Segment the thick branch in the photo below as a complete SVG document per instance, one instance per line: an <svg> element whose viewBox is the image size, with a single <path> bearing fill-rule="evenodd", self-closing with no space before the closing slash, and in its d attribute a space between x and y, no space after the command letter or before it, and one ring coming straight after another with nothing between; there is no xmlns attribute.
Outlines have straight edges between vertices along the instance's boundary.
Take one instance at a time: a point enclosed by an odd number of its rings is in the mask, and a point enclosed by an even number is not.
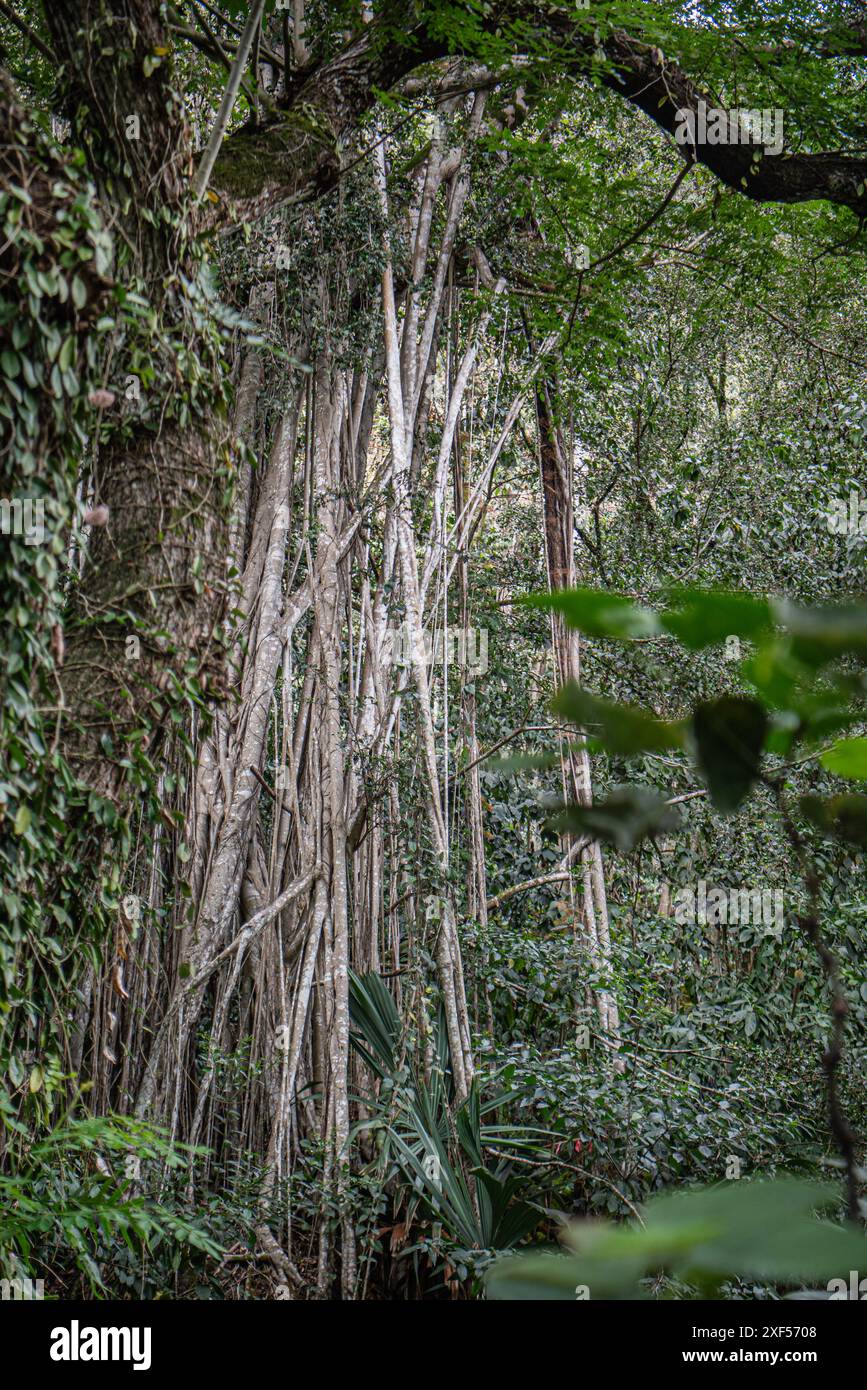
<svg viewBox="0 0 867 1390"><path fill-rule="evenodd" d="M861 216L867 215L867 160L836 153L798 153L762 154L760 142L749 144L703 144L684 148L689 157L708 168L721 182L756 201L790 203L821 199L846 206ZM677 64L659 54L659 50L618 32L606 41L605 52L614 67L601 75L606 86L646 113L661 128L671 135L676 132L678 112L686 109L697 115L702 101L707 109L715 108L715 102L690 79Z"/></svg>

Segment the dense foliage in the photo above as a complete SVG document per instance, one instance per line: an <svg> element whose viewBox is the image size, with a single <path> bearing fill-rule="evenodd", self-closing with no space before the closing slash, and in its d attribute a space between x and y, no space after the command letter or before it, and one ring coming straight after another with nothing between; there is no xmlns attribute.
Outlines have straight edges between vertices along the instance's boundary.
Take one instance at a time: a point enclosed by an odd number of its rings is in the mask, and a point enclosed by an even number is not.
<svg viewBox="0 0 867 1390"><path fill-rule="evenodd" d="M865 255L865 31L847 4L349 5L15 0L1 7L0 534L0 1276L44 1279L52 1297L288 1298L677 1297L775 1298L857 1268L864 1218L867 794ZM709 103L777 118L782 150L757 137L684 147L675 115Z"/></svg>

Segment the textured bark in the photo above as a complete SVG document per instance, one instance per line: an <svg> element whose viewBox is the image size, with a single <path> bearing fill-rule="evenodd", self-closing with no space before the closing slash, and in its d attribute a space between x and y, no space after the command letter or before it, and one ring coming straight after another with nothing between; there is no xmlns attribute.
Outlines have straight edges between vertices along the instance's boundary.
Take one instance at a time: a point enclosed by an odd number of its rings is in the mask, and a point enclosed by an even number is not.
<svg viewBox="0 0 867 1390"><path fill-rule="evenodd" d="M571 465L552 411L553 384L543 381L536 390L536 399L545 543L549 582L551 590L573 587L575 582ZM594 969L603 974L610 970L611 958L610 928L602 851L598 840L581 846L580 853L583 870L583 906L585 935ZM559 685L580 681L580 634L567 628L560 614L552 614L551 618L556 680ZM591 766L586 747L577 752L565 751L562 756L566 795L569 799L586 806L592 802ZM619 1037L619 1014L615 996L607 987L596 992L598 1014L602 1031L616 1041Z"/></svg>
<svg viewBox="0 0 867 1390"><path fill-rule="evenodd" d="M392 267L389 261L383 271L382 290L386 369L397 548L401 588L410 647L410 662L416 694L416 723L426 783L425 811L437 870L442 880L436 917L434 949L446 1018L456 1097L462 1101L468 1093L474 1071L463 970L453 894L448 878L449 860L448 830L440 787L424 638L423 614L412 515L410 475L411 429L406 376L402 369ZM387 202L384 156L380 147L377 153L377 177L386 216ZM418 357L410 370L411 379L418 380ZM445 276L440 277L435 291L441 298Z"/></svg>
<svg viewBox="0 0 867 1390"><path fill-rule="evenodd" d="M442 43L431 40L423 23L407 24L405 10L396 3L359 31L333 59L302 70L283 103L283 108L258 127L241 130L224 141L210 183L221 202L211 211L209 221L215 226L240 217L251 221L279 204L309 201L337 184L341 171L340 146L357 131L361 118L375 103L377 91L388 90L416 65L442 55ZM394 42L395 31L401 34L401 43Z"/></svg>
<svg viewBox="0 0 867 1390"><path fill-rule="evenodd" d="M74 723L69 735L70 759L94 790L117 797L125 775L116 760L127 753L126 742L134 732L144 733L143 751L151 751L167 712L170 690L190 679L217 695L222 682L212 660L220 603L218 585L223 576L228 429L216 393L210 408L185 427L164 418L179 380L169 358L156 362L156 380L145 408L125 402L119 386L106 442L99 449L93 467L94 500L109 509L109 523L92 534L67 640L68 657L63 674L64 699ZM167 332L188 333L189 302L180 290L179 272L193 275L186 233L186 196L191 154L188 131L165 64L145 76L145 61L170 43L157 5L147 0L60 0L47 7L48 22L60 64L59 84L74 131L88 155L88 167L118 230L118 274L144 291ZM130 659L126 642L137 638L141 649ZM196 557L204 580L193 582Z"/></svg>
<svg viewBox="0 0 867 1390"><path fill-rule="evenodd" d="M316 376L317 409L314 454L314 499L320 525L316 559L316 595L319 667L324 700L323 754L324 792L329 867L330 969L333 1014L329 1037L330 1109L328 1132L339 1206L345 1206L350 1120L348 1090L349 1066L349 1012L350 912L347 873L346 772L341 713L341 674L343 663L342 583L339 571L341 523L339 495L340 486L341 436L346 410L346 384L341 372L333 375L322 361ZM355 1239L351 1223L345 1216L341 1224L341 1288L344 1299L354 1298L356 1275Z"/></svg>
<svg viewBox="0 0 867 1390"><path fill-rule="evenodd" d="M169 52L170 40L159 6L154 0L53 0L44 7L60 69L58 75L63 103L75 134L87 152L89 170L130 239L137 268L143 271L148 290L158 299L167 289L164 277L174 270L184 233L183 216L192 162L189 128L185 124L179 97L173 89L170 66L162 63L145 76L145 63L159 51ZM131 134L130 117L138 117L139 135Z"/></svg>
<svg viewBox="0 0 867 1390"><path fill-rule="evenodd" d="M254 827L268 727L270 700L283 652L282 585L288 534L288 484L296 434L292 414L279 422L267 472L260 488L250 547L241 581L241 616L247 642L237 695L217 718L213 738L205 742L197 779L197 797L202 806L209 807L208 820L213 830L198 851L205 864L197 875L196 920L180 933L179 967L197 978L227 941L236 914ZM138 1101L139 1113L146 1113L151 1107L171 1032L167 1016L155 1039ZM203 1003L203 990L187 991L179 974L174 988L183 992L184 1006L179 1026L178 1050L185 1055ZM199 1090L194 1128L200 1124L209 1083L206 1079ZM219 1018L214 1026L212 1048L219 1047ZM228 777L214 775L221 765L231 770Z"/></svg>

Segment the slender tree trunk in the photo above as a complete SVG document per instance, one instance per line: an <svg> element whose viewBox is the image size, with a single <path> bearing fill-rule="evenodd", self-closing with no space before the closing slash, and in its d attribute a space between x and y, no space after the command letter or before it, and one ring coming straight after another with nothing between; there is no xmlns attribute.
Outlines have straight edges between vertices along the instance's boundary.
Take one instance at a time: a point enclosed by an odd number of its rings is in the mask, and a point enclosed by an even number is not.
<svg viewBox="0 0 867 1390"><path fill-rule="evenodd" d="M554 590L574 586L574 560L571 468L552 414L550 382L541 381L536 390L536 407L538 423L545 545L550 588ZM584 867L584 917L586 933L591 945L591 959L598 973L609 974L611 965L610 929L602 852L598 841L593 841L580 851ZM552 638L557 683L580 682L580 634L567 628L561 616L555 613L552 617ZM567 795L579 804L586 805L592 801L591 769L587 749L575 753L567 751L563 755ZM615 994L607 986L595 991L601 1030L616 1042L619 1038L619 1016Z"/></svg>

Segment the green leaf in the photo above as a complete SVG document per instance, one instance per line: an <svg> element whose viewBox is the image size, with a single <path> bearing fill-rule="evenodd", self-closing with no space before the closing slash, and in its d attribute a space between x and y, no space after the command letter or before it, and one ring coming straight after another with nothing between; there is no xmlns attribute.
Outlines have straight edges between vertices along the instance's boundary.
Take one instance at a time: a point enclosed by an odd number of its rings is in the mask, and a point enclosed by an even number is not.
<svg viewBox="0 0 867 1390"><path fill-rule="evenodd" d="M351 971L349 981L351 1022L363 1038L369 1051L378 1061L374 1064L381 1075L396 1068L399 1042L402 1027L400 1017L391 994L379 975L373 972L360 976ZM358 1037L354 1034L352 1040L358 1051Z"/></svg>
<svg viewBox="0 0 867 1390"><path fill-rule="evenodd" d="M862 722L863 716L849 707L850 695L848 691L841 692L833 689L821 688L794 695L789 702L789 709L798 721L796 733L799 740L810 742L824 742L829 737Z"/></svg>
<svg viewBox="0 0 867 1390"><path fill-rule="evenodd" d="M753 640L773 627L773 613L767 601L744 594L688 590L671 596L676 606L661 614L662 626L688 648L696 650L725 641L730 635Z"/></svg>
<svg viewBox="0 0 867 1390"><path fill-rule="evenodd" d="M792 651L795 658L812 667L818 667L847 655L867 656L867 605L852 604L828 607L799 608L785 600L776 605L779 620L785 625L792 638Z"/></svg>
<svg viewBox="0 0 867 1390"><path fill-rule="evenodd" d="M867 848L867 796L857 793L847 793L825 800L812 794L801 798L801 807L805 815L824 832L846 841Z"/></svg>
<svg viewBox="0 0 867 1390"><path fill-rule="evenodd" d="M644 752L656 752L684 746L685 726L659 720L634 707L602 700L575 683L570 683L559 691L552 702L553 710L598 739L608 752L618 755L628 756Z"/></svg>
<svg viewBox="0 0 867 1390"><path fill-rule="evenodd" d="M838 775L867 781L867 737L855 737L839 741L821 756L820 762L827 770Z"/></svg>
<svg viewBox="0 0 867 1390"><path fill-rule="evenodd" d="M679 824L678 814L660 795L645 787L626 785L613 790L606 800L589 806L569 805L555 818L555 827L612 843L616 848L624 852L632 850L642 839L672 830Z"/></svg>
<svg viewBox="0 0 867 1390"><path fill-rule="evenodd" d="M568 626L591 636L624 639L659 634L660 626L656 613L637 605L627 597L598 590L574 589L530 596L522 601L529 606L560 612Z"/></svg>
<svg viewBox="0 0 867 1390"><path fill-rule="evenodd" d="M27 805L21 804L18 808L14 823L14 833L18 836L23 836L29 828L32 820L30 809Z"/></svg>
<svg viewBox="0 0 867 1390"><path fill-rule="evenodd" d="M700 704L694 712L692 724L699 766L706 779L713 803L718 810L728 814L737 808L749 791L757 776L768 723L765 709L755 701L743 697L727 696L715 701Z"/></svg>
<svg viewBox="0 0 867 1390"><path fill-rule="evenodd" d="M649 1201L644 1210L644 1225L616 1226L610 1223L577 1223L569 1228L566 1238L574 1256L538 1255L500 1260L489 1275L488 1292L494 1298L575 1300L577 1287L586 1285L590 1298L634 1299L642 1296L641 1279L665 1271L696 1289L697 1296L731 1278L756 1279L793 1284L847 1277L849 1270L863 1266L865 1243L862 1232L817 1219L815 1213L836 1204L837 1193L834 1187L783 1177L772 1181L740 1182L696 1191L667 1193Z"/></svg>
<svg viewBox="0 0 867 1390"><path fill-rule="evenodd" d="M75 347L75 340L71 334L63 342L58 358L58 366L61 373L68 371L72 366L74 361Z"/></svg>

